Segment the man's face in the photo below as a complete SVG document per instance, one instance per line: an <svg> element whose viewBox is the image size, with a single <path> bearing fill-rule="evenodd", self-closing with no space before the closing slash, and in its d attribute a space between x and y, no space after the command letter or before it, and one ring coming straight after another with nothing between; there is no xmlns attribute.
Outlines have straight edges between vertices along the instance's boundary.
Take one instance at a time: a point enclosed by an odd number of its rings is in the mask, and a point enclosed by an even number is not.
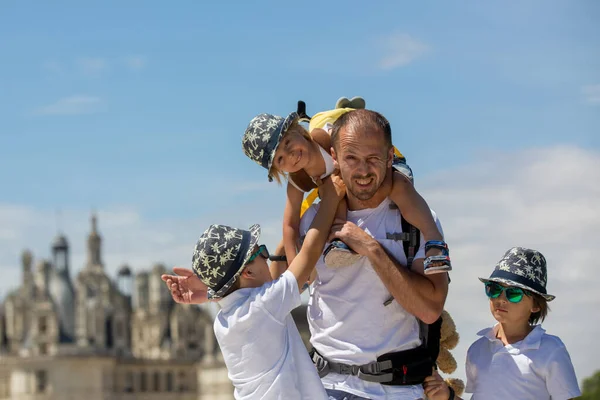
<svg viewBox="0 0 600 400"><path fill-rule="evenodd" d="M384 133L377 128L368 126L356 126L349 129L343 128L339 131L338 144L333 152L334 159L349 193L361 201L369 200L375 195L385 179L387 171L393 161L393 148L389 147L385 140Z"/></svg>

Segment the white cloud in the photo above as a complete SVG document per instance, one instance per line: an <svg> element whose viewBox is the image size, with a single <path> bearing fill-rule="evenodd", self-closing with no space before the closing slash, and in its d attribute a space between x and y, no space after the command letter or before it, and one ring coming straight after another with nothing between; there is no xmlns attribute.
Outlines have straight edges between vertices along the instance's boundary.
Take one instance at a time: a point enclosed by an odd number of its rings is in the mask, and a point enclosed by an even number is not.
<svg viewBox="0 0 600 400"><path fill-rule="evenodd" d="M98 76L108 68L108 62L105 58L97 57L88 57L84 58L80 58L75 62L78 67L84 74L92 76Z"/></svg>
<svg viewBox="0 0 600 400"><path fill-rule="evenodd" d="M124 58L124 62L127 67L128 68L133 71L137 71L142 69L146 66L147 62L147 60L145 56L137 55L131 55Z"/></svg>
<svg viewBox="0 0 600 400"><path fill-rule="evenodd" d="M379 67L385 70L389 70L408 65L409 64L429 51L430 49L428 45L406 34L399 33L395 33L379 39L378 43L382 50L383 54L379 62Z"/></svg>
<svg viewBox="0 0 600 400"><path fill-rule="evenodd" d="M595 84L597 85L591 85L583 86L581 90L582 94L584 97L585 101L591 104L600 104L600 84Z"/></svg>
<svg viewBox="0 0 600 400"><path fill-rule="evenodd" d="M34 111L34 115L73 115L90 114L100 112L104 109L103 104L100 98L92 96L76 95L60 99L54 103L41 107Z"/></svg>
<svg viewBox="0 0 600 400"><path fill-rule="evenodd" d="M559 336L567 345L580 380L596 370L600 352L596 336L600 329L600 322L596 316L600 305L598 290L600 283L595 251L600 225L600 187L594 184L600 181L600 153L573 147L554 147L509 153L482 154L481 159L464 166L419 179L416 186L441 218L449 245L454 267L447 308L455 319L462 340L453 352L460 366L455 376L464 378L464 361L467 347L476 339L476 331L493 324L482 286L477 277L489 275L505 250L516 245L539 249L549 261L549 292L558 296L544 325L549 333ZM272 248L280 236L282 207L274 207L270 202L262 211L249 213L248 209L261 210L254 205L217 213L206 213L199 217L154 220L140 214L135 207L99 210L99 227L103 240L103 256L107 271L113 276L122 263L127 262L136 270L148 268L158 261L171 265L189 266L194 242L210 223L223 223L238 226L248 226L258 220L262 224L264 242ZM56 232L56 218L53 212L18 205L0 204L0 273L4 278L0 283L0 293L4 293L20 281L19 255L22 249L30 247L37 259L50 256L50 243ZM72 274L76 274L85 261L85 240L89 230L89 212L80 210L65 210L60 225L70 242ZM244 189L251 190L254 186L250 184Z"/></svg>

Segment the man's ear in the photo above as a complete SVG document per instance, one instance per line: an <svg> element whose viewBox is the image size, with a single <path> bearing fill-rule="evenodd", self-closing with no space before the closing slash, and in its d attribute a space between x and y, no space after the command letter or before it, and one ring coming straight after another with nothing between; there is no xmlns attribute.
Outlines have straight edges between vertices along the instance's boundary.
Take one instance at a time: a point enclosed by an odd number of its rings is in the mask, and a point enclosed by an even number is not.
<svg viewBox="0 0 600 400"><path fill-rule="evenodd" d="M387 167L390 168L391 168L394 158L394 148L393 146L389 148L388 154Z"/></svg>
<svg viewBox="0 0 600 400"><path fill-rule="evenodd" d="M331 155L333 160L334 168L339 170L339 164L337 159L337 155L333 146L332 146L330 150Z"/></svg>

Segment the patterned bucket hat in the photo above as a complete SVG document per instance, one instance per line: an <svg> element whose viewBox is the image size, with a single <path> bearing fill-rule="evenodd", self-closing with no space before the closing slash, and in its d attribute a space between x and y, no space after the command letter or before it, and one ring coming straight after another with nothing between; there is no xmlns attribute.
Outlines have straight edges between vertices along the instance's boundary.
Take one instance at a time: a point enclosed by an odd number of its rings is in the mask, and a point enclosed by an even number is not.
<svg viewBox="0 0 600 400"><path fill-rule="evenodd" d="M202 282L208 286L208 299L220 299L229 290L241 273L244 267L260 237L260 226L256 223L247 230L238 229L223 225L211 225L201 236L197 242L192 259L192 269Z"/></svg>
<svg viewBox="0 0 600 400"><path fill-rule="evenodd" d="M492 282L496 282L521 288L537 294L543 297L548 301L552 301L556 296L548 294L546 290L547 278L547 269L545 257L539 251L521 247L513 247L507 251L503 257L497 264L494 270L488 279L483 278L479 278L483 283Z"/></svg>
<svg viewBox="0 0 600 400"><path fill-rule="evenodd" d="M258 115L251 120L246 130L242 139L242 147L245 154L255 162L269 171L272 165L273 159L281 138L290 126L294 120L298 118L297 113L293 112L285 118L269 114L262 114ZM269 181L272 181L272 176L268 175Z"/></svg>

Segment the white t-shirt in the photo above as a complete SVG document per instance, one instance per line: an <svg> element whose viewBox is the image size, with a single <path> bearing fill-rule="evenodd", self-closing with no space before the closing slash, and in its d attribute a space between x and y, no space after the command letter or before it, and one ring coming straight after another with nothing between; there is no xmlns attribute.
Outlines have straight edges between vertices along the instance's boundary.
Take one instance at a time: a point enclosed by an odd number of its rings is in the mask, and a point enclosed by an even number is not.
<svg viewBox="0 0 600 400"><path fill-rule="evenodd" d="M499 400L511 399L554 400L564 400L577 397L581 394L568 351L562 341L556 336L546 334L544 329L538 324L525 339L519 342L505 346L496 336L499 327L497 323L493 328L484 329L477 334L483 336L473 343L468 350L466 368L467 378L466 393L473 393L472 399Z"/></svg>
<svg viewBox="0 0 600 400"><path fill-rule="evenodd" d="M311 343L324 357L333 361L348 364L361 365L376 361L377 357L384 354L418 347L421 343L417 319L394 300L389 306L382 305L391 295L365 256L354 265L338 268L328 268L321 257L317 264L318 277L314 283L308 307L308 318L311 331ZM380 243L400 263L406 266L406 258L401 241L386 239L386 233L402 233L401 218L398 209L390 209L391 201L387 198L376 208L348 212L347 219L355 223ZM322 379L326 388L342 390L356 395L373 399L416 399L423 396L422 386L388 386L362 380L355 376L330 373ZM301 220L300 235L305 237L318 208L318 204L308 209ZM421 246L414 258L424 258L424 240L421 236ZM441 232L441 227L434 213L434 218Z"/></svg>
<svg viewBox="0 0 600 400"><path fill-rule="evenodd" d="M235 388L234 395L236 399L296 399L300 400L327 399L326 393L290 313L295 308L301 304L300 296L296 279L290 271L286 271L280 278L257 288L240 288L218 302L222 308L215 318L214 330L228 370L228 375Z"/></svg>

